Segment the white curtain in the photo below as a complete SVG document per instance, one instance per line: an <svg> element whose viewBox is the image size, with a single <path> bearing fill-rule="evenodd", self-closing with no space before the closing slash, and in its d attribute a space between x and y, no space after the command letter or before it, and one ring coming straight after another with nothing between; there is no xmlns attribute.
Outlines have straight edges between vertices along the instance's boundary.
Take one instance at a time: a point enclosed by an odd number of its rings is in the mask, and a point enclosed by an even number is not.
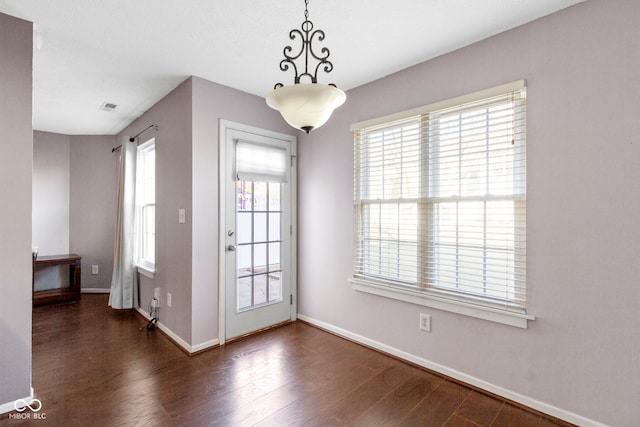
<svg viewBox="0 0 640 427"><path fill-rule="evenodd" d="M134 264L135 218L135 191L137 146L137 142L129 142L129 137L124 137L121 142L119 174L118 183L118 201L114 250L114 263L109 302L109 306L116 309L128 309L138 307L138 295L137 270Z"/></svg>

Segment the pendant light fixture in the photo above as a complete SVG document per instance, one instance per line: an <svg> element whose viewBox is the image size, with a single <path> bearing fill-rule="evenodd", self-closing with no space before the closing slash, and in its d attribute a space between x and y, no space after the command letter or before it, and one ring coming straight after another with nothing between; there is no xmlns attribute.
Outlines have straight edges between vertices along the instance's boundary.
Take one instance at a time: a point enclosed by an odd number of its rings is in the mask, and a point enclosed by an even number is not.
<svg viewBox="0 0 640 427"><path fill-rule="evenodd" d="M314 40L323 41L326 35L323 30L314 30L312 22L308 18L308 0L305 0L305 19L301 26L301 30L296 29L290 30L289 37L292 40L300 39L301 43L299 50L294 51L292 46L285 46L284 51L284 58L280 63L280 69L287 72L291 66L295 74L294 84L286 86L281 83L276 84L273 91L267 95L266 102L270 107L279 111L286 122L295 128L303 130L308 134L312 130L321 126L328 120L334 110L345 102L347 95L333 84L321 84L317 82L317 73L321 69L327 73L333 71L333 64L328 59L330 53L328 48L324 47L318 53L314 51L312 44ZM304 62L304 72L299 73L297 61ZM316 64L310 65L310 61Z"/></svg>

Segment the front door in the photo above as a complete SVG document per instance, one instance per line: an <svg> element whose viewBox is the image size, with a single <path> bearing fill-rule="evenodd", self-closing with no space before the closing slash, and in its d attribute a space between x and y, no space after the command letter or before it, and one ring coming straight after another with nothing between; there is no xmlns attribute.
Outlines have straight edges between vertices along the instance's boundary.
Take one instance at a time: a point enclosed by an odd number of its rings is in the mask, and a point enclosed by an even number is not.
<svg viewBox="0 0 640 427"><path fill-rule="evenodd" d="M292 167L295 159L295 137L288 136L227 122L222 122L225 148L224 185L225 201L224 225L220 228L224 235L224 337L222 341L241 336L276 324L295 319L294 297L295 291L294 257L295 193L295 174Z"/></svg>

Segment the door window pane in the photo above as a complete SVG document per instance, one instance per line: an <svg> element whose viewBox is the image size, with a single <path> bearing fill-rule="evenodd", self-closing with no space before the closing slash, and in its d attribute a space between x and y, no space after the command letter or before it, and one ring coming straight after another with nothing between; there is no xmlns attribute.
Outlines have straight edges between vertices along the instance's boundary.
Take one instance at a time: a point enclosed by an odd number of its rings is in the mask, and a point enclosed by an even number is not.
<svg viewBox="0 0 640 427"><path fill-rule="evenodd" d="M238 212L237 217L236 230L237 228L237 243L240 244L250 243L252 234L252 214L249 212Z"/></svg>
<svg viewBox="0 0 640 427"><path fill-rule="evenodd" d="M269 233L268 240L271 241L277 241L281 240L280 229L281 213L271 213L270 211L269 216L269 225L268 223L269 228L268 235Z"/></svg>
<svg viewBox="0 0 640 427"><path fill-rule="evenodd" d="M254 211L267 211L267 188L268 183L264 182L253 182L253 191L254 189L253 198L254 201L253 208Z"/></svg>
<svg viewBox="0 0 640 427"><path fill-rule="evenodd" d="M254 298L253 305L259 305L263 304L267 302L267 274L262 274L254 276Z"/></svg>
<svg viewBox="0 0 640 427"><path fill-rule="evenodd" d="M253 214L254 221L254 225L253 242L267 242L267 214L262 212L257 212Z"/></svg>
<svg viewBox="0 0 640 427"><path fill-rule="evenodd" d="M268 209L272 212L281 210L281 188L282 184L273 182L274 183L269 183L268 189L269 193L269 204Z"/></svg>
<svg viewBox="0 0 640 427"><path fill-rule="evenodd" d="M275 272L268 275L269 285L269 302L272 303L282 301L281 272Z"/></svg>
<svg viewBox="0 0 640 427"><path fill-rule="evenodd" d="M239 245L237 248L237 262L238 277L242 277L246 276L251 275L252 267L252 245Z"/></svg>
<svg viewBox="0 0 640 427"><path fill-rule="evenodd" d="M253 261L253 270L254 274L257 273L261 273L266 272L267 262L267 244L254 244L253 247L254 248L253 253L254 258Z"/></svg>
<svg viewBox="0 0 640 427"><path fill-rule="evenodd" d="M268 251L269 261L269 272L277 271L281 270L280 261L280 256L281 256L280 252L281 246L280 242L276 242L272 243L269 243Z"/></svg>
<svg viewBox="0 0 640 427"><path fill-rule="evenodd" d="M237 187L237 198L238 202L236 216L237 238L237 255L238 277L237 282L238 310L245 310L262 305L282 301L281 252L282 248L281 223L282 218L281 207L281 183L240 181Z"/></svg>
<svg viewBox="0 0 640 427"><path fill-rule="evenodd" d="M237 211L252 211L252 205L253 201L252 192L253 194L252 187L253 187L252 182L243 180L237 182Z"/></svg>

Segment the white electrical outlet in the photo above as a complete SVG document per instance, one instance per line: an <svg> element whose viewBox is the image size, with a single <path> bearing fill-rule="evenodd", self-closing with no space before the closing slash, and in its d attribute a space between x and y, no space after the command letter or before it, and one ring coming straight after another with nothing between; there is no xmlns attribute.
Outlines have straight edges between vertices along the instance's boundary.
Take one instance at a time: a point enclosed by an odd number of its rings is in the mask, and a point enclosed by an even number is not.
<svg viewBox="0 0 640 427"><path fill-rule="evenodd" d="M419 321L419 329L426 332L431 332L431 315L420 313Z"/></svg>
<svg viewBox="0 0 640 427"><path fill-rule="evenodd" d="M167 293L167 306L170 307L172 306L172 297L171 293Z"/></svg>
<svg viewBox="0 0 640 427"><path fill-rule="evenodd" d="M99 273L99 266L97 265L92 265L91 270L91 274L94 275L98 275Z"/></svg>
<svg viewBox="0 0 640 427"><path fill-rule="evenodd" d="M160 300L161 292L161 288L154 288L154 295L152 301L152 305L153 305L155 301L155 305L156 303L155 307L160 307Z"/></svg>

